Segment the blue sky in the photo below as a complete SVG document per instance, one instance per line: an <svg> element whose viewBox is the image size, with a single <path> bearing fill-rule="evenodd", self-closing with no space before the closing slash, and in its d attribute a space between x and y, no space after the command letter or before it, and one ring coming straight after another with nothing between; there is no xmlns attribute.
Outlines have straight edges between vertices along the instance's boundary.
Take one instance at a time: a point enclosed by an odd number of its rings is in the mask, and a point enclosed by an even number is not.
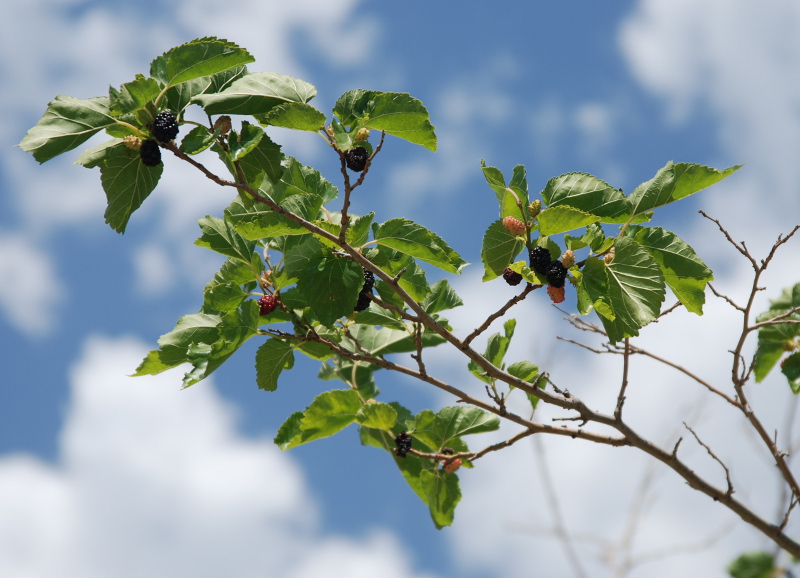
<svg viewBox="0 0 800 578"><path fill-rule="evenodd" d="M355 430L282 454L270 441L281 422L329 385L316 380L316 365L302 364L271 394L255 388L252 343L209 380L180 392L180 371L135 380L126 377L180 315L198 310L202 287L221 264L216 255L192 245L200 216L221 212L229 196L200 175L168 158L160 186L120 237L103 223L105 201L97 173L74 165L75 152L41 166L15 146L56 94L90 98L148 71L149 60L172 46L209 34L246 46L257 59L250 67L303 78L319 89L314 105L328 113L339 94L354 88L409 92L427 104L439 138L438 153L389 139L352 210L415 219L448 240L472 266L453 283L466 302L450 319L464 333L513 290L480 282L480 241L497 208L480 172L480 159L509 173L516 164L525 164L533 194L551 177L569 171L590 172L629 192L671 159L723 167L745 162L745 168L719 186L661 213L659 223L692 243L716 272L717 286L740 298L747 292L749 267L696 210L707 209L759 255L798 221L800 137L800 8L790 0L757 5L743 0L645 0L610 3L371 3L354 0L121 2L36 0L1 4L0 102L7 113L0 149L0 332L5 370L0 382L0 576L261 576L504 577L582 575L552 535L554 509L547 485L555 486L563 522L575 538L585 576L614 576L614 565L626 576L724 575L723 567L736 553L765 546L755 533L731 526L733 516L686 489L676 476L626 451L546 439L499 452L462 476L463 497L454 526L439 532L385 454L359 446ZM771 471L736 419L666 369L636 363L630 403L632 420L662 443L673 443L686 419L734 466L739 495L764 512L774 512L777 498ZM606 410L620 372L615 364L553 340L571 330L540 298L521 307L514 353L549 368L558 382ZM704 320L685 314L644 330L641 342L725 384L731 336L739 323L719 301L711 301ZM314 135L275 133L285 150L337 182L335 160ZM383 395L417 410L453 402L401 377L380 376ZM759 304L797 280L798 240L780 252ZM784 407L794 402L778 379L756 388L756 402L774 428L784 424ZM431 363L447 380L467 380L463 360L438 350ZM695 447L691 463L720 484L720 471ZM662 547L674 555L647 558ZM704 547L683 552L691 541Z"/></svg>

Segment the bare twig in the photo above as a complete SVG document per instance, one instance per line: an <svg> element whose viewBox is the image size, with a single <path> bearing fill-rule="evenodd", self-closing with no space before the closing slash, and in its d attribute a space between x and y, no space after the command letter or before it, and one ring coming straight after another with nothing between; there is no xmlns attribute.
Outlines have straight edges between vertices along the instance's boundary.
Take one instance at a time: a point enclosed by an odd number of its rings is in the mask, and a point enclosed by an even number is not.
<svg viewBox="0 0 800 578"><path fill-rule="evenodd" d="M496 312L492 314L477 328L468 336L463 340L463 344L467 346L478 336L490 326L493 321L501 317L513 306L524 299L530 292L542 286L539 285L533 285L528 283L523 291L519 294L513 297Z"/></svg>
<svg viewBox="0 0 800 578"><path fill-rule="evenodd" d="M694 437L699 445L706 449L707 453L724 469L726 478L727 488L726 496L731 496L734 492L729 470L727 466L723 463L721 459L717 457L707 444L706 444L701 440L696 432L685 422L682 422L686 428Z"/></svg>

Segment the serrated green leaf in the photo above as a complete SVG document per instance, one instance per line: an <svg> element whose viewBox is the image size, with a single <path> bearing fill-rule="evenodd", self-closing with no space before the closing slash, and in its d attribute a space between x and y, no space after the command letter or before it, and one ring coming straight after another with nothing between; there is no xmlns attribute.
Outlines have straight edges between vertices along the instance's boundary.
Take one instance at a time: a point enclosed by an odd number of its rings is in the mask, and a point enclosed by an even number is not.
<svg viewBox="0 0 800 578"><path fill-rule="evenodd" d="M387 327L394 329L405 330L406 326L399 318L398 314L393 311L383 308L372 301L368 308L355 314L354 319L356 323L367 325Z"/></svg>
<svg viewBox="0 0 800 578"><path fill-rule="evenodd" d="M51 102L41 119L26 134L19 145L24 151L31 153L40 164L80 145L101 130L118 122L110 114L108 97L96 97L83 100L63 95L59 95Z"/></svg>
<svg viewBox="0 0 800 578"><path fill-rule="evenodd" d="M562 205L547 208L539 213L538 218L540 231L542 235L553 235L580 228L596 222L601 219L599 217L567 205Z"/></svg>
<svg viewBox="0 0 800 578"><path fill-rule="evenodd" d="M256 360L255 364L256 372L256 379L259 388L268 391L276 391L278 384L278 379L281 373L285 369L291 369L294 364L294 356L291 344L286 341L275 338L270 338L259 347L256 353Z"/></svg>
<svg viewBox="0 0 800 578"><path fill-rule="evenodd" d="M379 246L375 255L369 255L372 261L390 275L395 276L403 271L397 283L416 301L420 302L424 300L430 291L430 287L427 281L425 272L411 256L394 250L388 247ZM376 287L383 300L405 308L403 301L385 284L381 281L376 279Z"/></svg>
<svg viewBox="0 0 800 578"><path fill-rule="evenodd" d="M264 205L255 205L251 208L247 208L242 201L237 199L228 206L225 211L225 217L238 234L245 239L252 241L273 237L288 235L306 235L311 233L297 222L291 220L282 214L276 212ZM284 204L284 208L293 212L306 213L309 209L320 208L315 198L306 195L299 198L293 197Z"/></svg>
<svg viewBox="0 0 800 578"><path fill-rule="evenodd" d="M206 313L227 312L238 308L242 301L249 296L251 291L255 288L257 275L250 265L236 259L228 258L221 268L204 288L204 301L202 312ZM263 268L263 262L258 258L258 267L256 271L260 272Z"/></svg>
<svg viewBox="0 0 800 578"><path fill-rule="evenodd" d="M800 324L794 323L780 323L766 326L758 329L758 343L754 363L754 374L757 382L761 382L785 353L794 348L793 341L800 333ZM768 310L758 315L756 319L758 323L765 322L785 314L790 310L800 305L800 282L792 287L784 289L780 297L771 301ZM787 317L787 321L795 322L800 320L800 314L796 313Z"/></svg>
<svg viewBox="0 0 800 578"><path fill-rule="evenodd" d="M215 74L229 69L242 66L256 60L246 50L229 41L212 37L204 37L173 48L153 60L150 65L150 75L168 86L172 86L185 82Z"/></svg>
<svg viewBox="0 0 800 578"><path fill-rule="evenodd" d="M208 248L219 253L239 260L248 264L252 263L252 257L255 247L255 243L244 239L240 234L236 232L231 223L226 220L211 216L207 216L197 221L203 234L195 241L195 245Z"/></svg>
<svg viewBox="0 0 800 578"><path fill-rule="evenodd" d="M354 422L357 414L361 407L361 403L357 391L349 390L336 390L325 392L316 397L304 412L296 412L281 426L274 440L280 449L287 450L309 442L331 436Z"/></svg>
<svg viewBox="0 0 800 578"><path fill-rule="evenodd" d="M548 208L560 206L568 206L598 217L603 223L625 223L631 216L631 207L629 201L622 192L594 176L582 173L568 173L550 179L541 194Z"/></svg>
<svg viewBox="0 0 800 578"><path fill-rule="evenodd" d="M800 353L796 352L786 357L781 364L781 371L786 378L794 394L800 393Z"/></svg>
<svg viewBox="0 0 800 578"><path fill-rule="evenodd" d="M481 256L484 267L484 274L481 280L485 282L501 276L505 269L524 248L523 241L510 234L502 224L502 220L497 220L490 225L483 237Z"/></svg>
<svg viewBox="0 0 800 578"><path fill-rule="evenodd" d="M157 97L162 89L158 82L153 78L147 78L140 74L137 74L135 80L122 85L119 91L111 91L110 98L110 111L112 115L117 116L133 112L143 108Z"/></svg>
<svg viewBox="0 0 800 578"><path fill-rule="evenodd" d="M743 165L735 165L721 171L706 166L688 163L682 163L674 164L671 160L650 180L638 186L629 197L633 215L639 215L656 208L681 199L700 191L720 181L737 171Z"/></svg>
<svg viewBox="0 0 800 578"><path fill-rule="evenodd" d="M681 303L690 311L702 316L702 308L705 302L705 286L714 279L712 272L689 245L675 234L660 227L644 227L633 225L626 230L626 235L632 238L650 254L660 266L666 282Z"/></svg>
<svg viewBox="0 0 800 578"><path fill-rule="evenodd" d="M248 73L245 66L238 66L233 68L211 75L188 81L171 87L166 91L165 100L168 108L179 113L186 108L194 97L201 94L214 93L220 92L229 86L232 82Z"/></svg>
<svg viewBox="0 0 800 578"><path fill-rule="evenodd" d="M240 160L255 149L265 135L264 130L243 120L241 132L231 131L228 142L229 144L231 158L234 162Z"/></svg>
<svg viewBox="0 0 800 578"><path fill-rule="evenodd" d="M248 183L254 188L261 188L265 179L271 183L277 182L281 177L284 171L282 164L283 156L280 145L273 142L268 135L263 134L256 147L250 150L248 154L238 162ZM232 174L237 174L226 153L223 158Z"/></svg>
<svg viewBox="0 0 800 578"><path fill-rule="evenodd" d="M123 147L122 138L115 138L88 149L84 150L75 162L75 164L79 164L87 168L94 168L101 165L104 160L111 157L119 155L122 149L117 147Z"/></svg>
<svg viewBox="0 0 800 578"><path fill-rule="evenodd" d="M534 384L539 376L539 370L538 366L528 361L522 361L511 364L506 371L510 374L520 379L529 383ZM540 400L540 398L527 392L525 392L533 410L535 410ZM540 380L539 388L544 389L547 380Z"/></svg>
<svg viewBox="0 0 800 578"><path fill-rule="evenodd" d="M512 216L523 221L528 221L528 188L526 170L523 165L514 166L511 183L507 186L502 172L498 168L486 166L485 161L481 159L481 167L487 183L495 193L500 207L500 218L507 216Z"/></svg>
<svg viewBox="0 0 800 578"><path fill-rule="evenodd" d="M454 406L456 407L446 407L437 412L434 424L434 429L441 440L440 444L445 445L453 438L471 434L485 433L499 429L500 423L499 417L478 408L472 407Z"/></svg>
<svg viewBox="0 0 800 578"><path fill-rule="evenodd" d="M227 89L215 94L205 94L194 97L192 101L203 107L207 114L224 114L257 115L269 112L272 108L287 102L309 102L316 94L316 89L313 85L298 79L269 72L262 72L249 74L236 80Z"/></svg>
<svg viewBox="0 0 800 578"><path fill-rule="evenodd" d="M461 494L457 475L446 473L440 470L422 470L420 474L420 483L426 495L426 501L433 521L436 527L440 529L453 523L455 509L461 498Z"/></svg>
<svg viewBox="0 0 800 578"><path fill-rule="evenodd" d="M208 129L202 126L197 126L190 131L182 140L180 146L180 150L189 155L195 155L207 149L215 143L218 133L209 131Z"/></svg>
<svg viewBox="0 0 800 578"><path fill-rule="evenodd" d="M323 128L326 120L325 114L312 106L303 102L289 102L275 107L267 114L259 117L258 119L262 124L302 131L317 132Z"/></svg>
<svg viewBox="0 0 800 578"><path fill-rule="evenodd" d="M433 314L438 312L455 308L464 304L460 297L459 297L446 279L441 279L431 287L431 291L421 304L422 308L429 314Z"/></svg>
<svg viewBox="0 0 800 578"><path fill-rule="evenodd" d="M380 355L387 355L393 353L402 353L416 351L416 346L413 331L409 328L402 330L398 330L387 328L377 329L373 326L357 325L351 328L351 334L359 343L363 347L373 354ZM424 333L422 337L422 347L429 347L443 343L444 339L434 333ZM345 336L342 340L342 346L353 352L359 351L358 346Z"/></svg>
<svg viewBox="0 0 800 578"><path fill-rule="evenodd" d="M405 93L386 93L382 92L374 94L370 100L363 126L369 129L381 130L391 135L425 147L432 151L436 151L437 141L434 129L429 120L429 114L422 102Z"/></svg>
<svg viewBox="0 0 800 578"><path fill-rule="evenodd" d="M373 234L376 242L380 245L386 246L431 264L448 272L459 274L467 264L444 240L424 227L407 219L394 218L374 228Z"/></svg>
<svg viewBox="0 0 800 578"><path fill-rule="evenodd" d="M397 419L397 411L391 406L384 403L368 403L363 405L356 416L356 421L366 427L387 430L389 430L395 426Z"/></svg>
<svg viewBox="0 0 800 578"><path fill-rule="evenodd" d="M130 150L123 146L107 149L105 158L100 165L101 177L101 184L106 194L108 206L105 212L105 221L111 228L120 233L124 233L131 214L140 207L143 202L156 187L163 171L163 162L154 167L146 166L142 163L138 153Z"/></svg>
<svg viewBox="0 0 800 578"><path fill-rule="evenodd" d="M312 309L319 320L323 325L330 326L339 318L352 314L358 298L358 294L364 283L363 271L360 265L348 260L323 254L320 259L312 261L309 267L298 273L297 289L303 295L306 306Z"/></svg>
<svg viewBox="0 0 800 578"><path fill-rule="evenodd" d="M280 202L286 197L297 194L308 194L318 196L321 204L326 204L338 197L338 189L322 176L320 172L313 168L302 164L292 157L288 157L284 163L285 169L281 177L281 182L285 187L280 198L275 201Z"/></svg>
<svg viewBox="0 0 800 578"><path fill-rule="evenodd" d="M370 101L379 93L375 91L369 91L361 89L345 92L337 101L333 109L333 113L338 117L338 125L346 127L351 127L366 115L369 109Z"/></svg>

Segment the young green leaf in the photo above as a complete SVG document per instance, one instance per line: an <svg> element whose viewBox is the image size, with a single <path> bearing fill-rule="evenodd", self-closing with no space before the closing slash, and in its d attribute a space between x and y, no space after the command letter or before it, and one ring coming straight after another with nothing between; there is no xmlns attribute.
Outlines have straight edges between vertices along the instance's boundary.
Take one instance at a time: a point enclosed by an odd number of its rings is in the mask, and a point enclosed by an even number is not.
<svg viewBox="0 0 800 578"><path fill-rule="evenodd" d="M204 37L187 43L171 49L152 61L150 65L150 75L168 86L172 86L195 79L208 76L253 62L254 58L244 49L229 41L212 37Z"/></svg>
<svg viewBox="0 0 800 578"><path fill-rule="evenodd" d="M42 118L26 134L19 145L24 151L31 153L38 162L42 163L78 146L103 129L117 123L116 119L111 116L108 97L96 97L83 100L63 95L59 95L50 103Z"/></svg>
<svg viewBox="0 0 800 578"><path fill-rule="evenodd" d="M500 417L475 407L455 406L444 408L437 413L433 426L434 433L440 448L447 445L451 439L470 434L484 433L497 430L500 426Z"/></svg>
<svg viewBox="0 0 800 578"><path fill-rule="evenodd" d="M235 258L248 264L252 263L252 257L255 247L255 243L246 240L238 233L234 229L229 221L215 217L208 216L198 220L198 223L203 234L195 241L195 245L208 248L224 255Z"/></svg>
<svg viewBox="0 0 800 578"><path fill-rule="evenodd" d="M568 173L550 179L541 194L547 207L567 206L597 216L603 223L624 223L630 218L631 212L630 203L623 193L600 179L591 175L582 173Z"/></svg>
<svg viewBox="0 0 800 578"><path fill-rule="evenodd" d="M394 136L422 146L432 151L436 151L437 141L434 129L429 120L429 114L422 102L405 93L381 93L374 94L370 101L363 124L365 128L380 130Z"/></svg>
<svg viewBox="0 0 800 578"><path fill-rule="evenodd" d="M207 114L223 114L256 115L267 113L275 107L287 102L300 102L305 103L311 100L317 93L316 89L313 85L298 79L270 72L261 72L246 75L236 80L227 89L215 94L204 94L194 97L191 101L202 106Z"/></svg>
<svg viewBox="0 0 800 578"><path fill-rule="evenodd" d="M538 218L540 231L542 235L553 235L577 229L599 221L600 217L575 208L567 205L549 207L539 213Z"/></svg>
<svg viewBox="0 0 800 578"><path fill-rule="evenodd" d="M207 149L215 143L218 133L209 131L206 127L198 126L187 133L182 140L179 148L183 152L190 155L195 155Z"/></svg>
<svg viewBox="0 0 800 578"><path fill-rule="evenodd" d="M369 258L389 275L396 276L399 272L403 271L399 278L398 283L415 301L420 302L424 300L430 291L430 287L427 281L425 272L411 256L384 246L379 246L376 250L370 251ZM376 278L376 287L383 300L404 307L403 302L395 292Z"/></svg>
<svg viewBox="0 0 800 578"><path fill-rule="evenodd" d="M256 285L256 276L250 265L236 259L228 258L215 276L204 288L204 300L202 312L207 313L227 312L238 308L242 301L247 298ZM259 267L258 272L264 266L258 258Z"/></svg>
<svg viewBox="0 0 800 578"><path fill-rule="evenodd" d="M678 299L689 311L702 315L702 308L705 302L705 290L707 283L713 280L712 272L689 245L675 234L660 227L644 227L635 225L628 228L625 234L632 238L650 254L660 266L666 282Z"/></svg>
<svg viewBox="0 0 800 578"><path fill-rule="evenodd" d="M758 332L758 343L755 356L754 373L757 382L761 382L785 353L794 348L794 341L800 333L800 324L795 323L800 320L800 313L795 313L788 316L787 320L794 323L780 323L761 327ZM757 316L756 322L760 323L765 322L787 313L791 310L800 306L800 282L792 287L784 289L781 296L775 300L771 300L769 309Z"/></svg>
<svg viewBox="0 0 800 578"><path fill-rule="evenodd" d="M101 183L107 197L108 205L104 215L106 223L119 233L124 233L131 214L140 207L143 202L155 188L163 171L163 162L154 167L144 166L138 154L124 147L107 148L105 158L100 165Z"/></svg>
<svg viewBox="0 0 800 578"><path fill-rule="evenodd" d="M735 165L721 171L702 165L687 163L674 164L671 160L650 180L638 186L629 197L633 216L637 216L656 208L681 199L693 194L718 182L737 171L743 165Z"/></svg>
<svg viewBox="0 0 800 578"><path fill-rule="evenodd" d="M312 106L303 102L289 102L277 106L264 115L259 115L258 119L262 124L302 131L317 132L323 128L325 123L326 118L324 114Z"/></svg>
<svg viewBox="0 0 800 578"><path fill-rule="evenodd" d="M511 183L507 186L502 172L494 167L487 167L484 160L481 160L482 171L489 187L495 192L500 208L500 218L511 216L527 222L528 216L527 206L529 203L526 170L522 164L514 167Z"/></svg>
<svg viewBox="0 0 800 578"><path fill-rule="evenodd" d="M448 272L458 274L467 264L444 240L424 227L407 219L396 218L385 222L378 226L374 226L373 235L378 244L391 248L431 264Z"/></svg>
<svg viewBox="0 0 800 578"><path fill-rule="evenodd" d="M420 483L426 496L426 502L429 507L431 517L436 527L440 529L453 523L455 509L461 498L461 493L457 475L438 470L422 470L420 474Z"/></svg>
<svg viewBox="0 0 800 578"><path fill-rule="evenodd" d="M94 168L102 165L103 161L109 158L120 155L124 146L121 138L115 138L89 149L85 149L76 160L74 164L79 164L87 168ZM126 155L130 155L130 153L125 152Z"/></svg>
<svg viewBox="0 0 800 578"><path fill-rule="evenodd" d="M283 156L280 145L273 142L268 135L263 134L255 148L251 149L247 155L238 162L248 183L255 189L267 184L263 182L265 178L270 183L278 182L284 171L282 164ZM219 149L221 158L227 165L232 174L237 174L236 169L231 163L230 157Z"/></svg>
<svg viewBox="0 0 800 578"><path fill-rule="evenodd" d="M358 89L344 93L337 101L333 109L333 114L337 116L339 120L338 124L345 127L351 127L361 119L366 116L372 101L380 92Z"/></svg>
<svg viewBox="0 0 800 578"><path fill-rule="evenodd" d="M245 66L239 66L211 75L184 82L180 84L170 87L166 92L165 98L166 102L166 107L173 111L180 112L184 110L195 96L208 93L216 93L222 91L237 79L248 74L247 70Z"/></svg>
<svg viewBox="0 0 800 578"><path fill-rule="evenodd" d="M159 83L154 78L147 78L140 74L137 74L135 80L122 85L119 91L111 91L109 108L111 113L115 116L119 116L136 111L143 108L157 97L161 90Z"/></svg>
<svg viewBox="0 0 800 578"><path fill-rule="evenodd" d="M459 297L446 279L441 279L432 286L430 293L421 304L423 309L429 314L433 314L438 312L455 308L464 304L460 297Z"/></svg>
<svg viewBox="0 0 800 578"><path fill-rule="evenodd" d="M497 220L490 225L483 237L481 256L484 267L484 274L482 278L484 282L494 279L503 274L505 269L523 249L525 245L523 241L510 234L503 225L501 220Z"/></svg>
<svg viewBox="0 0 800 578"><path fill-rule="evenodd" d="M287 450L312 441L328 437L340 431L355 421L362 404L356 391L350 389L328 391L321 394L314 399L304 412L296 412L280 427L274 440L275 444L282 450Z"/></svg>
<svg viewBox="0 0 800 578"><path fill-rule="evenodd" d="M310 307L323 325L330 326L339 318L352 314L358 298L358 294L364 283L363 272L361 266L354 262L327 254L323 252L318 259L312 261L309 266L298 273L297 289L303 295L306 307Z"/></svg>
<svg viewBox="0 0 800 578"><path fill-rule="evenodd" d="M397 417L397 411L390 405L383 403L368 403L363 405L356 416L356 421L363 426L371 428L386 430L391 430L396 425Z"/></svg>
<svg viewBox="0 0 800 578"><path fill-rule="evenodd" d="M234 161L239 161L255 149L265 135L265 132L260 128L243 120L241 132L231 131L229 138L229 144L231 159Z"/></svg>
<svg viewBox="0 0 800 578"><path fill-rule="evenodd" d="M268 391L274 391L277 389L279 376L284 369L291 369L294 364L294 357L291 344L286 341L275 338L270 338L260 346L256 353L256 360L255 364L256 372L256 380L259 388Z"/></svg>
<svg viewBox="0 0 800 578"><path fill-rule="evenodd" d="M773 556L766 552L752 552L743 554L736 559L728 566L727 570L732 578L773 578L776 576L775 569L775 561Z"/></svg>

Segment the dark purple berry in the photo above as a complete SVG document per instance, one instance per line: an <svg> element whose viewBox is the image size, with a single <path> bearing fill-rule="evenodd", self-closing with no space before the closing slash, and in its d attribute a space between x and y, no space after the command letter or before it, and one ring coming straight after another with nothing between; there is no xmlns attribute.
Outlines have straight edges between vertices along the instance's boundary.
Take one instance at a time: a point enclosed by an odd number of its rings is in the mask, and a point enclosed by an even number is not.
<svg viewBox="0 0 800 578"><path fill-rule="evenodd" d="M178 134L179 128L174 115L171 111L163 111L157 115L151 129L152 136L158 141L162 143L166 143L174 139Z"/></svg>
<svg viewBox="0 0 800 578"><path fill-rule="evenodd" d="M368 308L371 300L370 301L369 295L371 295L374 284L374 274L370 271L364 269L364 284L360 291L357 303L353 310L357 312L362 311Z"/></svg>
<svg viewBox="0 0 800 578"><path fill-rule="evenodd" d="M258 302L260 310L259 313L261 316L268 315L276 309L277 305L277 299L273 295L265 294L260 298Z"/></svg>
<svg viewBox="0 0 800 578"><path fill-rule="evenodd" d="M161 163L161 155L158 143L153 139L149 139L142 142L140 150L140 157L142 162L145 166L154 167Z"/></svg>
<svg viewBox="0 0 800 578"><path fill-rule="evenodd" d="M503 278L509 285L514 286L518 285L522 280L522 275L514 271L509 268L506 268L503 274Z"/></svg>
<svg viewBox="0 0 800 578"><path fill-rule="evenodd" d="M546 273L547 281L549 285L556 288L560 288L564 287L567 270L560 261L553 261Z"/></svg>
<svg viewBox="0 0 800 578"><path fill-rule="evenodd" d="M405 458L412 445L412 437L403 430L394 440L396 444L395 454L396 456Z"/></svg>
<svg viewBox="0 0 800 578"><path fill-rule="evenodd" d="M366 165L369 155L364 147L357 147L347 151L345 154L345 159L347 167L354 172L359 172L363 171Z"/></svg>
<svg viewBox="0 0 800 578"><path fill-rule="evenodd" d="M530 250L530 266L539 276L545 276L550 267L552 260L548 248L536 246Z"/></svg>

